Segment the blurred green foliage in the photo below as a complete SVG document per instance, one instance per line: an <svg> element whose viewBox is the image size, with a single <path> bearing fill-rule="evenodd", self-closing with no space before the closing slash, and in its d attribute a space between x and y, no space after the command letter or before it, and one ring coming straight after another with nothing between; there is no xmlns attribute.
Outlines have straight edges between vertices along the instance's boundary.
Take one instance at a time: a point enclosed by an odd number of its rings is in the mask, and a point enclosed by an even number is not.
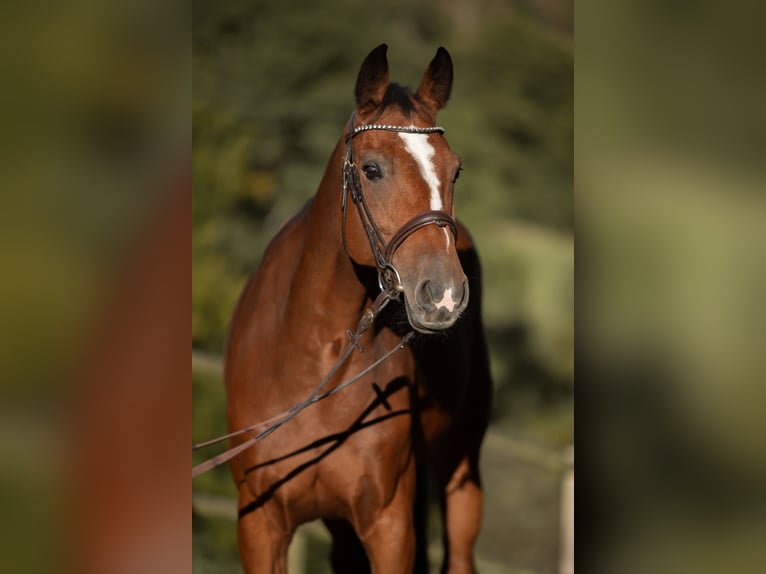
<svg viewBox="0 0 766 574"><path fill-rule="evenodd" d="M578 18L577 169L577 225L585 233L587 269L577 318L585 326L577 340L586 370L584 400L580 400L578 439L588 452L588 520L597 524L578 545L580 571L673 573L766 572L764 545L766 460L763 438L766 434L764 368L766 271L764 125L765 76L757 71L763 67L762 8L752 4L703 2L584 3Z"/></svg>

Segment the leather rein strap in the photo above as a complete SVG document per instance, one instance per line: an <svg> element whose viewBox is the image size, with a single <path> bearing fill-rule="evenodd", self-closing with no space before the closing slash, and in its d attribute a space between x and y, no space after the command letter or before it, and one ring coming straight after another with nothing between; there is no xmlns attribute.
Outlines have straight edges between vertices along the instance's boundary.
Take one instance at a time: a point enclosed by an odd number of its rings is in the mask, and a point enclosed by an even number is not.
<svg viewBox="0 0 766 574"><path fill-rule="evenodd" d="M393 257L396 251L410 235L429 224L435 224L441 227L449 227L457 241L457 226L455 220L446 212L435 210L426 211L414 217L404 224L387 243L375 221L364 196L359 173L360 169L355 160L353 145L353 139L363 132L374 130L419 134L444 133L444 128L438 126L428 127L402 126L383 124L368 124L354 127L354 116L352 112L349 131L345 138L346 150L343 166L343 188L341 205L342 213L342 236L344 247L348 253L346 238L346 213L347 197L350 191L352 200L356 206L362 226L367 236L378 271L378 280L381 291L390 290L400 293L403 289L400 275L393 263Z"/></svg>

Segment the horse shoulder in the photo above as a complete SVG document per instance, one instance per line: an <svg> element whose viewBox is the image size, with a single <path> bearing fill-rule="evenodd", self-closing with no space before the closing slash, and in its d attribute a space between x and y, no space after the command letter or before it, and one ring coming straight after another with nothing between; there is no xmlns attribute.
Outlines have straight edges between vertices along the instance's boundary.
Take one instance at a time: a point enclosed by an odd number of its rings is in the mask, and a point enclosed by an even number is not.
<svg viewBox="0 0 766 574"><path fill-rule="evenodd" d="M285 223L266 248L257 269L250 277L242 291L231 318L225 351L227 375L227 383L242 362L252 355L252 350L259 348L258 341L271 339L280 322L280 318L303 244L306 232L305 216L310 202L304 208Z"/></svg>

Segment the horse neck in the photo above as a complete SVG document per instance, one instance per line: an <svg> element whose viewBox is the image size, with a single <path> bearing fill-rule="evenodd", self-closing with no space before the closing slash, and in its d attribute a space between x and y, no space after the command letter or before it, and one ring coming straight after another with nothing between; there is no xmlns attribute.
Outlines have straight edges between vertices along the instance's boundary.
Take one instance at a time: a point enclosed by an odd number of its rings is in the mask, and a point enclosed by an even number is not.
<svg viewBox="0 0 766 574"><path fill-rule="evenodd" d="M306 218L306 231L304 248L298 266L297 280L292 288L302 301L307 302L311 313L329 330L353 328L369 300L367 289L359 280L342 241L341 195L342 191L342 167L345 148L342 138L333 152Z"/></svg>

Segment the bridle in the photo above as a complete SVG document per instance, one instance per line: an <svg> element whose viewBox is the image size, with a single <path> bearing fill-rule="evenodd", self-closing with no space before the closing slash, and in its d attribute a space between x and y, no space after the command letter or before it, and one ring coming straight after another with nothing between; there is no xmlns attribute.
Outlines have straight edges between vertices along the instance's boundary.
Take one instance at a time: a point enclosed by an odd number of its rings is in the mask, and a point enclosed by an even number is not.
<svg viewBox="0 0 766 574"><path fill-rule="evenodd" d="M457 241L457 226L455 220L447 213L437 210L431 210L420 213L404 224L387 243L375 221L364 196L359 173L359 167L356 163L354 154L353 139L363 132L374 130L419 134L444 133L444 128L438 126L428 127L401 126L382 124L368 124L354 127L355 115L352 113L348 132L345 137L346 149L343 166L343 187L341 204L342 216L342 238L344 247L348 253L346 238L346 209L349 190L353 201L357 208L360 220L368 239L378 272L378 283L381 291L392 291L400 294L403 290L401 278L393 262L394 254L407 238L418 230L430 224L435 224L441 227L449 227Z"/></svg>

